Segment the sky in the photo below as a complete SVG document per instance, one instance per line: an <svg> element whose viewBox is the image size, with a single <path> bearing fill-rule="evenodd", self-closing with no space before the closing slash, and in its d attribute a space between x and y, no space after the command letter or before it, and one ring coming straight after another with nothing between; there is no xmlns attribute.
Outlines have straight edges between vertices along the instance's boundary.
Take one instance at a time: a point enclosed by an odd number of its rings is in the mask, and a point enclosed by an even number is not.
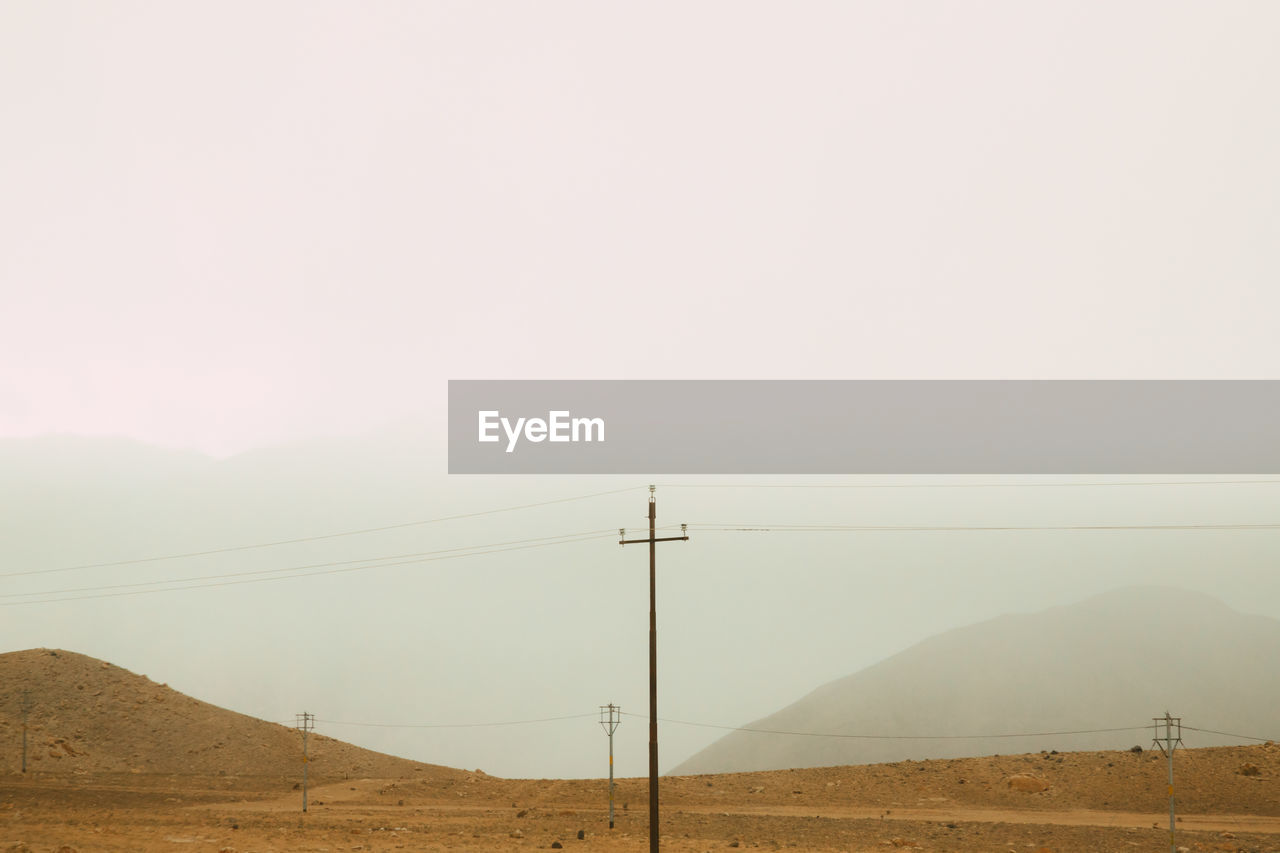
<svg viewBox="0 0 1280 853"><path fill-rule="evenodd" d="M497 507L530 490L564 496L644 483L442 478L446 380L469 378L1278 378L1280 114L1272 108L1280 9L1266 2L707 3L53 3L17 1L0 7L0 438L115 437L226 461L342 436L361 449L388 433L421 437L435 502ZM946 583L912 629L838 633L864 651L797 670L803 607L786 608L769 674L789 665L796 674L773 694L692 709L736 724L934 632L1012 608L1047 606L1117 582L1158 579L1165 544L1122 569L1075 585L1037 575L952 613ZM89 611L79 620L9 623L6 645L58 644L59 632L132 654L146 644L113 644L112 620ZM1253 541L1232 588L1180 562L1172 575L1280 617L1280 596L1247 594L1274 548ZM1252 491L1184 499L1168 517L1257 511L1269 498ZM255 532L346 529L342 513L281 516L264 509ZM186 550L181 536L138 530L114 545L113 557ZM1123 518L1127 504L1097 505L1093 496L1043 508L1045 517ZM928 498L893 509L901 519L953 518L964 506ZM1014 562L977 549L963 578L1010 571ZM586 774L584 766L531 759L506 765L520 773ZM786 490L761 507L790 518L803 506ZM391 521L415 517L412 499L381 507ZM478 690L463 717L503 708ZM1027 509L1011 498L986 508L994 519ZM115 620L160 619L159 613L105 610ZM53 567L68 553L62 545L32 558ZM200 695L196 663L187 663L185 688ZM466 764L494 764L469 740ZM882 611L902 590L864 605ZM250 704L251 690L224 694Z"/></svg>

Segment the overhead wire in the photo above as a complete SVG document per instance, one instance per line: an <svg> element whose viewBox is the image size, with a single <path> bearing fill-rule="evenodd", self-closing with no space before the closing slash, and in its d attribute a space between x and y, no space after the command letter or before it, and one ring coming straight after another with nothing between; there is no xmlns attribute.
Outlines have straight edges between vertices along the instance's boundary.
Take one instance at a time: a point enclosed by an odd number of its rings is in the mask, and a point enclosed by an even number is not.
<svg viewBox="0 0 1280 853"><path fill-rule="evenodd" d="M286 567L147 581L18 593L0 593L0 599L76 593L153 586L240 577L278 574L287 577L284 573L319 568L396 560L459 552L471 552L503 546L584 537L596 537L612 534L613 530L608 529L500 542L425 551L308 564ZM377 564L359 568L377 568Z"/></svg>
<svg viewBox="0 0 1280 853"><path fill-rule="evenodd" d="M948 735L919 735L909 734L897 735L821 732L766 729L747 726L732 726L659 717L659 721L664 723L737 732L807 737L879 740L969 740L1067 736L1143 731L1150 729L1150 724L1145 725L1069 730ZM508 721L467 723L396 723L343 721L317 717L316 722L331 725L396 729L475 728L526 725L596 717L595 712ZM1231 733L1185 725L1181 729L1262 742L1270 742L1274 739ZM648 715L622 711L620 715L634 718L647 719ZM295 721L286 721L280 725L293 725Z"/></svg>
<svg viewBox="0 0 1280 853"><path fill-rule="evenodd" d="M174 585L160 588L128 590L81 595L45 598L22 601L0 601L0 608L36 604L43 604L166 592L172 592L303 578L438 561L575 543L617 535L613 533L596 533L554 541L468 551L464 553L447 554L359 566L350 566L269 577L254 577L195 584L177 585L183 581L171 581Z"/></svg>
<svg viewBox="0 0 1280 853"><path fill-rule="evenodd" d="M1266 738L1232 733L1194 727L1195 726L1182 725L1182 730L1188 730L1247 740L1252 740L1262 742L1274 742L1275 738Z"/></svg>
<svg viewBox="0 0 1280 853"><path fill-rule="evenodd" d="M1164 524L1076 524L1054 525L874 525L774 523L762 522L689 522L688 528L700 532L954 532L1087 531L1156 531L1179 530L1280 530L1280 523Z"/></svg>
<svg viewBox="0 0 1280 853"><path fill-rule="evenodd" d="M579 501L633 491L636 487L630 487L493 509L332 533L186 552L114 561L82 564L24 571L0 573L0 578L56 573L89 569L113 567L227 553L325 540L381 532L510 512L563 503Z"/></svg>
<svg viewBox="0 0 1280 853"><path fill-rule="evenodd" d="M730 726L664 718L659 717L658 721L674 724L731 731L765 734L811 737L882 740L956 740L1056 736L1119 732L1145 730L1150 726L1139 726L1104 728L1084 730L959 735L891 735L811 732L776 730L737 726ZM647 716L630 712L620 712L625 716L647 718Z"/></svg>
<svg viewBox="0 0 1280 853"><path fill-rule="evenodd" d="M574 719L594 718L598 715L592 713L510 721L474 723L379 723L339 721L320 718L316 718L316 723L362 727L389 728L409 728L424 729L447 728L451 729L462 728L481 728L523 725L544 723Z"/></svg>
<svg viewBox="0 0 1280 853"><path fill-rule="evenodd" d="M656 484L661 488L800 489L948 489L971 488L1037 488L1060 487L1130 487L1163 486L1238 485L1265 485L1280 484L1279 479L1224 479L1220 480L1111 481L1072 482L1068 481L1040 482L914 483L703 483L672 483Z"/></svg>

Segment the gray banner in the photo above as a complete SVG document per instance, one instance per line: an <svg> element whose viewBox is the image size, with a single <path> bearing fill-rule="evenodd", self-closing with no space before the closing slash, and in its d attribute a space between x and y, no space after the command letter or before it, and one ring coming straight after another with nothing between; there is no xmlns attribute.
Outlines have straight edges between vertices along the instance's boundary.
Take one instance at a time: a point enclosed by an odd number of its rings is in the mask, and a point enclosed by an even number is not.
<svg viewBox="0 0 1280 853"><path fill-rule="evenodd" d="M1280 473L1280 380L1170 381L1142 380L1092 381L792 381L450 380L449 385L449 472L455 474L1271 474Z"/></svg>

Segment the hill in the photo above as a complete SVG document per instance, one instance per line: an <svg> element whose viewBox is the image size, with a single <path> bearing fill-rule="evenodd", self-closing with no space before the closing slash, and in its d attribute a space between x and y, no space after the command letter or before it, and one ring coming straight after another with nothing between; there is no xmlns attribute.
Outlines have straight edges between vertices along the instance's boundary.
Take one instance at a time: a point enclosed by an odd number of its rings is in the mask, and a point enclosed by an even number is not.
<svg viewBox="0 0 1280 853"><path fill-rule="evenodd" d="M1167 709L1193 727L1271 737L1276 729L1271 711L1280 701L1280 685L1261 668L1280 654L1280 620L1237 613L1212 597L1169 588L1128 588L1034 614L1010 615L940 634L862 671L829 683L774 714L747 724L744 728L847 735L840 738L733 732L693 756L671 772L676 775L876 763L1051 750L1117 749L1151 742L1150 721ZM1207 732L1185 732L1189 747L1240 742ZM1008 738L956 736L1069 731L1082 734ZM958 737L950 740L904 738L921 735ZM1132 731L1095 731L1128 726Z"/></svg>
<svg viewBox="0 0 1280 853"><path fill-rule="evenodd" d="M64 650L34 649L0 654L0 773L20 773L24 692L30 708L28 719L28 771L35 774L77 777L88 780L101 775L220 777L274 777L292 782L301 774L302 738L294 727L265 721L205 703L107 662ZM356 776L446 778L464 775L459 771L369 751L313 732L309 738L310 776L318 782Z"/></svg>

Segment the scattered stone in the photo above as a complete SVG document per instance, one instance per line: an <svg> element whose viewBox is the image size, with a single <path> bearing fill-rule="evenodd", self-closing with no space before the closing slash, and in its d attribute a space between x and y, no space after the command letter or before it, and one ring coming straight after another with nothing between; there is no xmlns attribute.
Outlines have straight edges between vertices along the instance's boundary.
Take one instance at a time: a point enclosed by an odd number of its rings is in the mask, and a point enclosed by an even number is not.
<svg viewBox="0 0 1280 853"><path fill-rule="evenodd" d="M580 829L577 833L577 840L585 840L585 831Z"/></svg>
<svg viewBox="0 0 1280 853"><path fill-rule="evenodd" d="M551 849L562 849L563 847L562 843L557 840L550 845Z"/></svg>
<svg viewBox="0 0 1280 853"><path fill-rule="evenodd" d="M516 817L518 818L522 818L526 817L528 813L528 809L522 809L518 811Z"/></svg>
<svg viewBox="0 0 1280 853"><path fill-rule="evenodd" d="M1246 776L1256 776L1260 775L1260 769L1257 765L1250 763L1245 763L1236 771L1239 775Z"/></svg>
<svg viewBox="0 0 1280 853"><path fill-rule="evenodd" d="M1017 774L1006 779L1006 785L1011 790L1029 793L1036 793L1046 790L1050 787L1049 783L1044 780L1037 777L1026 774Z"/></svg>
<svg viewBox="0 0 1280 853"><path fill-rule="evenodd" d="M518 839L524 837L523 831L519 829L515 829L509 833L509 837Z"/></svg>

